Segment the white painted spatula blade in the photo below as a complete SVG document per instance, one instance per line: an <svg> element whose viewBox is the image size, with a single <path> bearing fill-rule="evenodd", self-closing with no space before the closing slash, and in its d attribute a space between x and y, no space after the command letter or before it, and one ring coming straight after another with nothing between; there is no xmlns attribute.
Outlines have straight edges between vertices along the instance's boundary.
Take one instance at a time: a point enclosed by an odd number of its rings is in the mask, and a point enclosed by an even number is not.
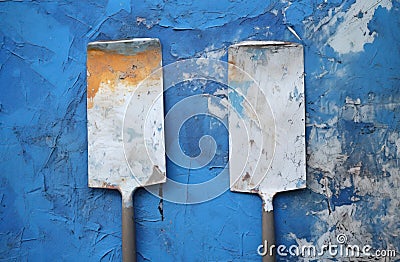
<svg viewBox="0 0 400 262"><path fill-rule="evenodd" d="M238 159L247 159L252 156L242 171L234 165L237 161L230 161L231 191L258 193L263 199L267 209L272 209L272 197L279 192L303 188L306 186L305 152L305 121L304 88L304 67L303 48L300 44L283 42L252 41L240 43L229 48L229 63L245 71L254 79L253 83L239 79L231 68L228 73L229 85L241 92L246 100L233 100L231 93L236 91L229 89L229 98L233 108L251 106L255 111L242 110L242 119L252 123L247 131L248 136L243 136L231 142L232 155ZM234 118L235 114L229 113L229 131L231 135L242 131ZM247 150L243 150L245 146Z"/></svg>
<svg viewBox="0 0 400 262"><path fill-rule="evenodd" d="M88 129L88 181L90 187L119 189L128 206L132 204L131 195L136 187L165 182L165 154L163 136L164 131L163 120L163 92L161 62L161 47L158 39L141 38L130 40L95 42L89 44L87 61L88 73L88 102L87 107ZM151 158L145 147L152 147L153 140L157 145L156 157ZM156 140L145 139L145 132L150 132ZM145 82L152 84L145 86L139 84L149 77L153 80ZM155 127L145 123L158 123ZM154 127L154 132L148 131Z"/></svg>

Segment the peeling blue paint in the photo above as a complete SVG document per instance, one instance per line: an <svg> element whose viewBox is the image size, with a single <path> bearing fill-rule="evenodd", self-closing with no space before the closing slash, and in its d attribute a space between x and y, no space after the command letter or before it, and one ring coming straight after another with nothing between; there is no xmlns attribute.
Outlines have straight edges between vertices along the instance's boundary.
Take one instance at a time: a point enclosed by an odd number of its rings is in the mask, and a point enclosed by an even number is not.
<svg viewBox="0 0 400 262"><path fill-rule="evenodd" d="M91 41L154 36L162 41L164 65L189 57L210 57L226 60L226 50L229 45L244 40L274 40L299 41L286 27L291 26L301 38L305 48L308 173L307 190L280 194L274 199L277 243L289 245L305 240L311 242L335 241L335 234L346 233L351 244L370 244L374 249L392 247L400 253L398 200L400 136L400 80L400 2L391 0L391 8L382 7L383 1L370 9L354 12L354 21L364 21L367 16L365 12L375 10L372 19L366 22L373 41L364 44L361 52L339 53L330 44L329 39L346 21L342 16L331 19L337 13L347 14L356 1L216 1L196 1L183 3L178 1L89 1L30 2L0 1L0 259L7 261L45 261L49 260L80 261L117 261L121 258L120 197L118 192L87 188L86 93L86 44ZM159 208L160 200L140 188L135 195L138 261L261 261L255 250L261 242L261 202L257 196L227 192L212 201L197 205L185 206L164 202L161 215ZM227 160L228 152L226 132L224 128L208 129L216 120L205 117L187 122L180 136L182 148L190 155L198 154L198 138L208 132L218 143L217 155L207 167L195 171L181 168L168 161L168 175L181 181L200 182L217 175ZM195 85L184 89L174 88L165 96L167 108L183 98L194 94ZM286 257L280 261L298 261L302 258ZM201 92L213 94L215 86Z"/></svg>
<svg viewBox="0 0 400 262"><path fill-rule="evenodd" d="M228 95L231 102L232 106L237 113L238 113L240 117L244 117L243 109L243 105L242 104L244 101L244 97L239 94L240 93L234 92L229 92ZM233 83L229 83L233 86L236 85Z"/></svg>

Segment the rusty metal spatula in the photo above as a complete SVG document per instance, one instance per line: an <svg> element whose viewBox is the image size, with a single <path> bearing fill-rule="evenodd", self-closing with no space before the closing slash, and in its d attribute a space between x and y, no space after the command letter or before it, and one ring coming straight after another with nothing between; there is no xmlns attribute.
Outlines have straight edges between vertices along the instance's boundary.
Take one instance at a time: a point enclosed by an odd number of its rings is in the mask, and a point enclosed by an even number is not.
<svg viewBox="0 0 400 262"><path fill-rule="evenodd" d="M305 119L304 96L304 69L303 48L300 44L284 42L264 41L247 41L229 47L229 64L228 77L229 85L228 96L232 107L229 112L230 154L230 185L231 191L254 193L259 194L263 202L262 230L263 244L267 241L266 251L262 261L275 261L275 255L270 254L271 246L275 244L273 212L273 207L272 203L274 195L279 192L292 190L306 187L305 151ZM242 78L243 74L237 74L241 70L247 72L250 78Z"/></svg>
<svg viewBox="0 0 400 262"><path fill-rule="evenodd" d="M141 38L129 40L96 42L89 43L87 50L87 97L88 161L88 179L89 187L115 189L119 190L122 196L122 245L123 261L136 261L135 239L133 203L132 196L137 187L152 185L166 182L165 163L163 112L163 92L161 62L161 48L160 43L157 39Z"/></svg>

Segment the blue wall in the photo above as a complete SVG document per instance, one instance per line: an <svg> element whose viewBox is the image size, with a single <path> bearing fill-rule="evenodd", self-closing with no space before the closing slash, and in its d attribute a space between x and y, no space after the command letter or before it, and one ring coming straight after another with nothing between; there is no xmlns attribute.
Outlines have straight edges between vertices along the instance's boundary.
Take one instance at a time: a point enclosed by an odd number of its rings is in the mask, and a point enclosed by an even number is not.
<svg viewBox="0 0 400 262"><path fill-rule="evenodd" d="M0 261L115 261L121 258L121 202L119 193L111 190L88 189L87 182L86 93L86 46L89 41L146 37L160 38L163 48L163 63L168 64L183 58L207 57L225 60L228 45L244 40L283 40L301 42L305 47L307 132L308 190L279 194L274 201L277 242L288 245L334 243L338 234L343 233L351 244L370 245L375 249L390 248L400 250L399 225L400 187L400 3L396 1L319 1L246 1L159 1L98 1L84 1L30 2L0 2ZM196 205L180 205L163 201L162 212L158 208L161 201L141 188L135 195L138 259L142 261L262 261L255 250L261 242L261 202L257 196L227 192L212 201ZM182 168L168 161L168 176L177 180L194 183L212 178L222 170L216 167L226 165L228 153L226 129L209 129L214 120L204 117L186 122L180 133L180 143L186 153L193 156L199 153L196 146L202 134L212 134L219 144L215 159L205 168L194 171ZM213 94L214 88L200 90L190 86L171 88L165 95L166 111L182 98L201 92ZM299 261L294 257L281 257L282 261ZM287 27L294 30L301 39L297 38Z"/></svg>

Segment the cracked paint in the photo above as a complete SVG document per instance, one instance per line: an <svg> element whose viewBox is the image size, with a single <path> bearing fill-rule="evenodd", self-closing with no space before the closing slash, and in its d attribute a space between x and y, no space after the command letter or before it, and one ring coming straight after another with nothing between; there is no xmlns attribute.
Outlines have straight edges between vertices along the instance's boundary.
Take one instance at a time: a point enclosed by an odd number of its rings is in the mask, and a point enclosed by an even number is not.
<svg viewBox="0 0 400 262"><path fill-rule="evenodd" d="M346 234L350 244L369 244L374 248L394 248L400 251L399 232L399 135L400 96L399 92L400 50L399 25L400 1L322 1L225 1L221 2L143 1L90 1L0 1L0 8L0 204L0 257L9 260L117 261L121 259L120 241L121 199L117 191L87 188L86 87L86 47L88 42L143 37L159 38L162 44L164 65L184 58L209 56L227 61L227 46L246 40L280 40L303 43L305 57L307 172L307 190L278 194L274 201L277 243L284 244L334 242L338 233ZM261 261L255 250L261 242L259 200L257 196L227 192L210 202L189 206L178 205L164 201L162 205L163 215L159 211L159 199L140 188L135 195L138 261ZM182 148L192 156L198 155L198 138L211 130L217 142L216 156L210 165L196 170L181 168L167 160L168 176L178 181L187 181L190 172L190 182L195 183L216 177L228 161L227 132L207 117L188 120L181 131L180 138ZM213 94L222 87L204 87L200 85L172 87L165 95L165 113L181 99L194 94ZM287 256L279 261L307 261L307 259ZM370 3L371 7L366 15L363 7ZM301 42L288 28L294 29Z"/></svg>

